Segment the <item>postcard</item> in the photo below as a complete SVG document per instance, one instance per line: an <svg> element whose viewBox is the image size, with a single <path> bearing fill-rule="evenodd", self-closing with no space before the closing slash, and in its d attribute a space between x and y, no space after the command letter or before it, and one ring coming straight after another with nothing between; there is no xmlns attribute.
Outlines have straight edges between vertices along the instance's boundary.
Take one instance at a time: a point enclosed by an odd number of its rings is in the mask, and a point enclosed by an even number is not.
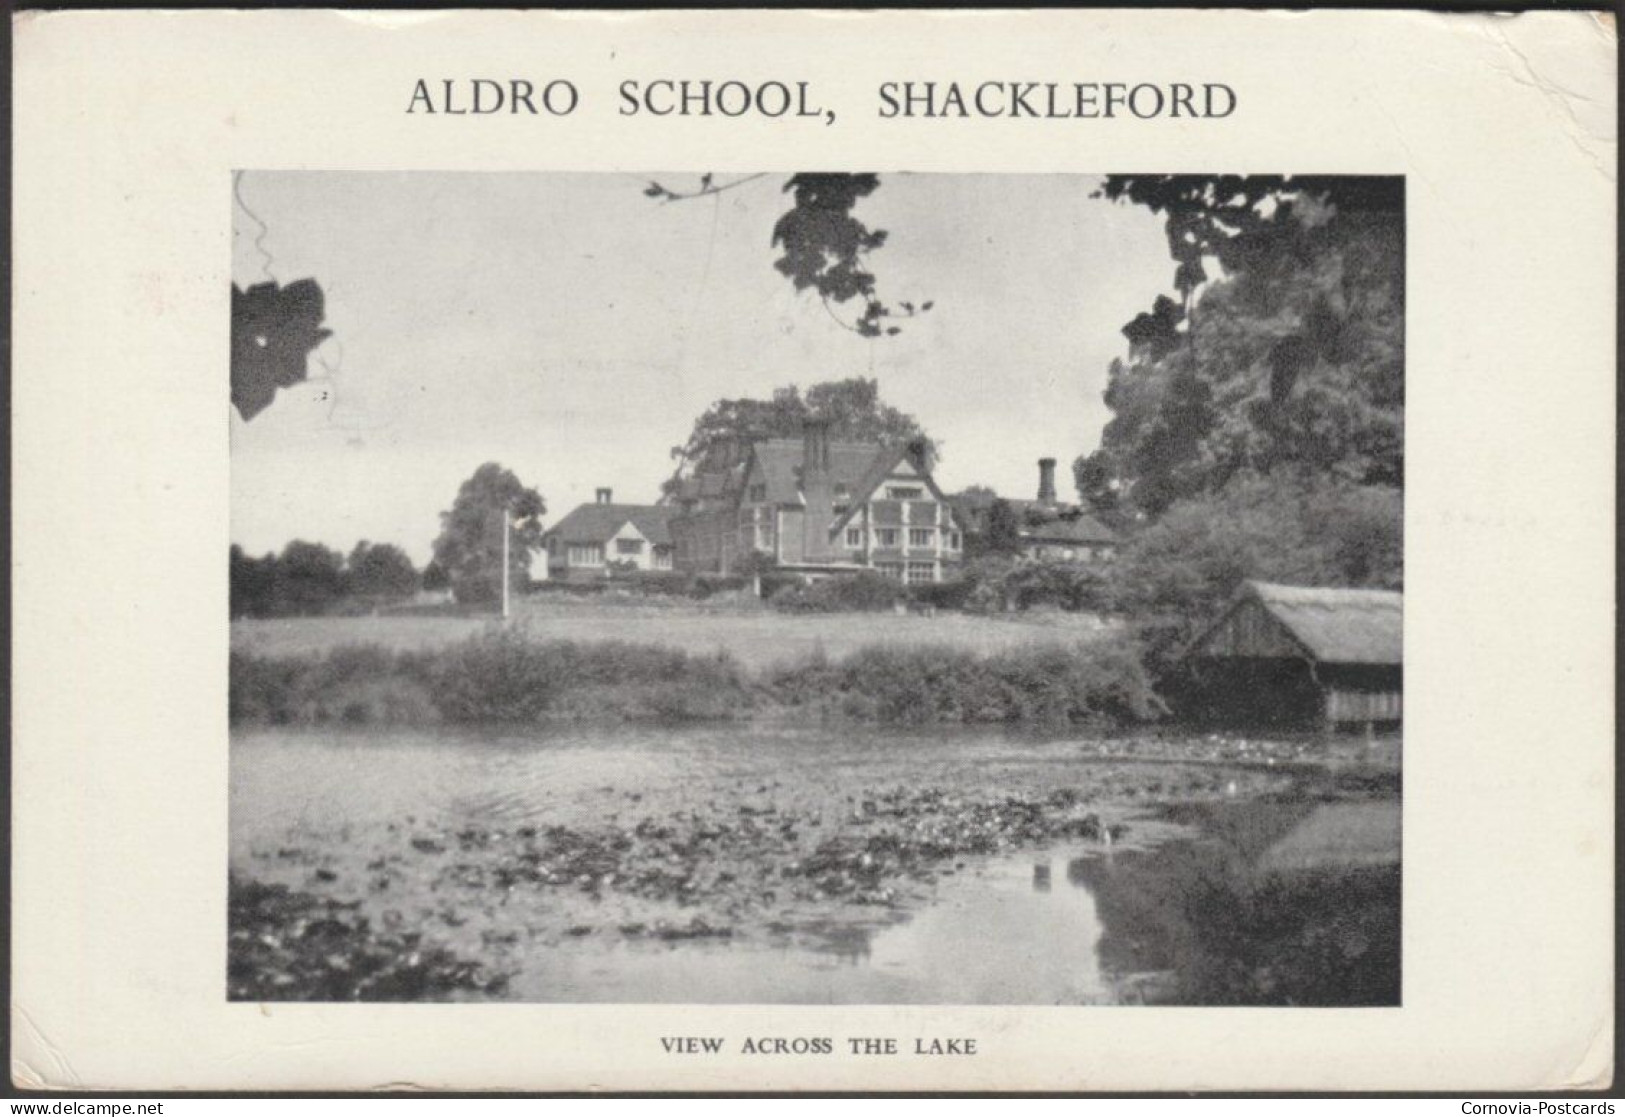
<svg viewBox="0 0 1625 1117"><path fill-rule="evenodd" d="M16 16L13 1084L26 1088L804 1091L1523 1090L1601 1087L1613 1080L1613 457L1617 28L1600 12L958 11L884 12L52 12Z"/></svg>

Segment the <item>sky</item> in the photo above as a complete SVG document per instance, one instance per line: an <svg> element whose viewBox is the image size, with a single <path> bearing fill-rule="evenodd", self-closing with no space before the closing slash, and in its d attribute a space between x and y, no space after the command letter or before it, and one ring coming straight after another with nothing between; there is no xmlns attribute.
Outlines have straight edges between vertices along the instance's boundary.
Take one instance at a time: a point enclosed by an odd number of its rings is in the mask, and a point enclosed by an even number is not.
<svg viewBox="0 0 1625 1117"><path fill-rule="evenodd" d="M1069 462L1096 447L1108 414L1101 399L1110 360L1127 353L1120 327L1170 289L1173 270L1160 220L1146 210L1092 198L1096 177L888 174L855 213L890 239L868 258L883 300L935 304L892 337L865 340L836 322L815 295L798 293L772 266L771 226L789 204L778 173L712 196L662 204L642 194L651 178L681 192L699 186L697 175L244 171L233 199L233 279L238 285L315 278L325 291L329 339L311 356L309 377L247 423L231 408L232 540L259 555L301 537L348 552L358 540L398 543L421 566L460 484L486 461L498 461L544 495L550 524L607 486L622 503L652 502L695 418L717 398L764 397L777 387L859 376L878 378L883 400L914 415L943 450L936 478L949 491L980 483L1014 498L1035 495L1038 457L1059 458L1061 488L1070 489ZM850 322L857 303L835 309Z"/></svg>

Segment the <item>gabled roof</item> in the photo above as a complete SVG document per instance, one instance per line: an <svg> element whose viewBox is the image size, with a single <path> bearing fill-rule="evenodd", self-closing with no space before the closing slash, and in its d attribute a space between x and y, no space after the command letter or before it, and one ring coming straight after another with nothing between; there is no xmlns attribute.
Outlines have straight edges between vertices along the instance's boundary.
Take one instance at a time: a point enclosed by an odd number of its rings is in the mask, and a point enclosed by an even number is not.
<svg viewBox="0 0 1625 1117"><path fill-rule="evenodd" d="M1298 587L1249 580L1242 594L1253 596L1319 663L1399 665L1403 655L1403 593L1389 590Z"/></svg>
<svg viewBox="0 0 1625 1117"><path fill-rule="evenodd" d="M1117 542L1116 534L1085 513L1069 519L1059 519L1023 529L1020 533L1021 540L1038 543L1086 544L1108 544Z"/></svg>
<svg viewBox="0 0 1625 1117"><path fill-rule="evenodd" d="M716 471L699 474L679 490L680 498L691 499L691 494L704 497L725 495L752 473L758 474L766 490L763 502L794 505L802 502L801 474L804 454L804 439L765 439L754 443L745 464L736 468L743 476L736 480L730 472ZM907 446L885 446L875 442L833 441L829 444L831 481L837 488L839 499L850 506L831 526L832 534L841 528L908 454ZM918 477L937 501L947 501L927 471L921 470Z"/></svg>
<svg viewBox="0 0 1625 1117"><path fill-rule="evenodd" d="M837 518L831 528L832 535L844 527L847 521L855 516L860 506L869 500L876 490L907 456L909 451L907 446L897 446L880 450L857 483L852 487L849 506L846 512ZM929 471L919 467L918 476L935 500L948 505L952 513L953 506L937 486Z"/></svg>
<svg viewBox="0 0 1625 1117"><path fill-rule="evenodd" d="M669 521L678 511L670 506L590 503L580 505L545 533L543 537L555 537L566 543L605 543L615 536L626 523L631 522L638 531L654 545L670 545Z"/></svg>
<svg viewBox="0 0 1625 1117"><path fill-rule="evenodd" d="M766 499L769 503L797 504L801 498L800 470L803 462L804 444L802 439L773 439L757 442L753 448L753 459L767 488ZM876 443L833 441L829 445L831 480L838 485L844 484L854 495L860 487L860 481L877 457L885 454L885 449Z"/></svg>

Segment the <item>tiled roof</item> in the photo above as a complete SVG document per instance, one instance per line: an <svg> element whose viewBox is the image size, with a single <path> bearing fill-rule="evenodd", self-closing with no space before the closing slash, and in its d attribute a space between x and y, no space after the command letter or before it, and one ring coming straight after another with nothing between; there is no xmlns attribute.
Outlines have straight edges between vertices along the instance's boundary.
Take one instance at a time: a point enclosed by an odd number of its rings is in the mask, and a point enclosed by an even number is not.
<svg viewBox="0 0 1625 1117"><path fill-rule="evenodd" d="M801 499L800 470L803 462L804 444L802 439L775 439L758 442L754 448L754 457L767 488L766 502L792 505ZM845 484L854 500L864 490L861 481L879 459L890 456L890 452L875 443L834 441L829 444L831 480L838 485ZM879 468L889 469L889 462Z"/></svg>
<svg viewBox="0 0 1625 1117"><path fill-rule="evenodd" d="M1037 543L1104 544L1118 541L1115 533L1088 515L1080 515L1071 519L1060 519L1023 529L1020 534L1023 540Z"/></svg>
<svg viewBox="0 0 1625 1117"><path fill-rule="evenodd" d="M580 505L546 532L545 536L557 538L566 543L603 543L609 541L629 520L653 545L669 545L671 541L668 523L677 510L669 506L589 503Z"/></svg>

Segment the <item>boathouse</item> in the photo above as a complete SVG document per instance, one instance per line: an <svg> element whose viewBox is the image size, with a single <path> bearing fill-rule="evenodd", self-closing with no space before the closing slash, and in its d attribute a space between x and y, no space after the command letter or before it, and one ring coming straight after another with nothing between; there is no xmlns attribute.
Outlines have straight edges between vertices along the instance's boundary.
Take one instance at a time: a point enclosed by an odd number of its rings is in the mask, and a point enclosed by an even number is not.
<svg viewBox="0 0 1625 1117"><path fill-rule="evenodd" d="M1402 593L1384 590L1298 587L1250 581L1220 615L1184 652L1191 712L1203 720L1234 724L1351 726L1369 728L1399 724L1402 714Z"/></svg>

